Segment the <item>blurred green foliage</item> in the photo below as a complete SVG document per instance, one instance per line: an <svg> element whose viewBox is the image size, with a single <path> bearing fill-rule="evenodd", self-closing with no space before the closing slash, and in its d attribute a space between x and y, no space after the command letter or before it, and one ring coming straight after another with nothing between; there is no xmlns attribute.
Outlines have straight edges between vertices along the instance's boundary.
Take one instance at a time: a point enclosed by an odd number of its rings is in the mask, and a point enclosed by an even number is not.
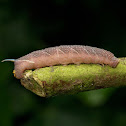
<svg viewBox="0 0 126 126"><path fill-rule="evenodd" d="M17 58L35 50L42 49L46 47L69 44L77 44L95 46L106 49L114 53L118 57L122 57L126 56L126 48L125 50L126 42L126 14L125 16L126 9L122 0L120 1L98 0L83 0L79 1L65 0L48 0L39 2L38 0L37 1L19 0L20 1L12 0L1 0L0 3L0 60L7 58ZM71 126L118 126L126 126L126 104L125 100L126 94L126 87L115 89L115 88L100 90L86 92L69 96L60 96L49 98L42 98L32 93L20 85L20 81L15 79L12 74L13 68L13 63L5 62L7 63L0 63L0 68L1 72L0 77L0 126L40 126L38 125L47 126L62 126L66 125Z"/></svg>

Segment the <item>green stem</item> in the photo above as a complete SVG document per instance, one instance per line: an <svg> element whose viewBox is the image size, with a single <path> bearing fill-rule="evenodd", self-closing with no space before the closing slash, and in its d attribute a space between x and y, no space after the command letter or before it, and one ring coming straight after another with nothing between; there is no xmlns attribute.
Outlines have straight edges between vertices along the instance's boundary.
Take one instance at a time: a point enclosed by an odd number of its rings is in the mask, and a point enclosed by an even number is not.
<svg viewBox="0 0 126 126"><path fill-rule="evenodd" d="M33 71L32 70L28 70L24 72L24 76L21 80L21 84L26 88L30 90L36 94L42 97L48 97L57 95L62 94L72 94L89 90L101 89L102 88L114 87L125 86L126 84L126 58L120 58L120 62L116 68L112 68L107 65L101 66L103 65L95 64L86 64L74 65L61 66L63 65L58 66L48 67L37 69Z"/></svg>

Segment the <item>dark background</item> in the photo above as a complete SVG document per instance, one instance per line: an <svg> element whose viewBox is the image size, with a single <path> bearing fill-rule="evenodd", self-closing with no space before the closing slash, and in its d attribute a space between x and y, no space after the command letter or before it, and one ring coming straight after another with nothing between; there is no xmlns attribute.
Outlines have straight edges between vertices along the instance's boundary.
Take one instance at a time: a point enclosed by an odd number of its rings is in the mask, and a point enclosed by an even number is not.
<svg viewBox="0 0 126 126"><path fill-rule="evenodd" d="M113 0L46 0L42 1L34 0L0 0L0 60L8 58L13 58L15 59L20 57L35 50L42 49L47 47L70 44L71 46L76 44L93 46L106 49L114 53L118 57L122 57L126 56L126 4L121 0L119 1ZM86 92L73 95L59 96L48 98L42 98L34 94L26 89L20 85L20 81L14 78L12 73L13 69L13 63L9 62L4 63L0 63L0 126L60 126L126 126L126 87L118 88L112 88Z"/></svg>

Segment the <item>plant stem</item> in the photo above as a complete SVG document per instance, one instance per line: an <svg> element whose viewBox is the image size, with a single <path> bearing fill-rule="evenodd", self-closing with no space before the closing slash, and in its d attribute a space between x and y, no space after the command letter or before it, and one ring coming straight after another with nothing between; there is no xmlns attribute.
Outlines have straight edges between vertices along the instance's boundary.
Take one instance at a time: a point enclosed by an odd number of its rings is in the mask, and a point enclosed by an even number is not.
<svg viewBox="0 0 126 126"><path fill-rule="evenodd" d="M125 86L126 84L126 58L119 58L120 61L117 67L116 68L112 68L107 65L101 66L103 65L95 64L85 64L75 65L75 64L64 66L60 65L58 66L48 67L37 69L33 71L31 70L27 70L24 72L24 76L21 80L21 84L26 88L30 90L36 94L42 97L48 97L57 95L62 94L72 94L90 90L100 89L103 88L114 87Z"/></svg>

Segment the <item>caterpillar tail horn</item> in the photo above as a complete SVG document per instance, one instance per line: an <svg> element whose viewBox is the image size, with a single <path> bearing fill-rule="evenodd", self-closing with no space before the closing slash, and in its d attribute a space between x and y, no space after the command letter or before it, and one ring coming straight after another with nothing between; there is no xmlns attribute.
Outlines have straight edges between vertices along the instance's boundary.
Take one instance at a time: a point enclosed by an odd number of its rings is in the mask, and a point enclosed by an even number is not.
<svg viewBox="0 0 126 126"><path fill-rule="evenodd" d="M14 59L5 59L0 62L10 61L13 62L16 60Z"/></svg>

